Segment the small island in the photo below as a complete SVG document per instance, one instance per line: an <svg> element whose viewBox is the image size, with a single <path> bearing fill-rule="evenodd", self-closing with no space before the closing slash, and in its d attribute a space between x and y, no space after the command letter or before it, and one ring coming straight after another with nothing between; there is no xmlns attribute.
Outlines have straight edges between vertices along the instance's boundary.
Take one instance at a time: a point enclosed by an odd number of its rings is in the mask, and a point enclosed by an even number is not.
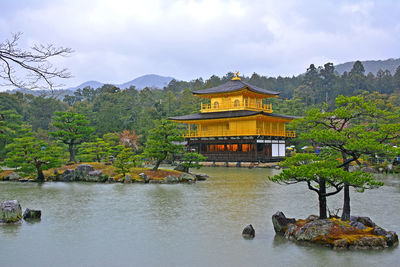
<svg viewBox="0 0 400 267"><path fill-rule="evenodd" d="M185 183L193 183L197 181L207 180L208 176L204 174L200 174L188 173L176 170L160 169L154 171L149 168L140 167L130 168L124 175L118 171L115 166L108 164L93 162L87 163L79 163L68 165L64 165L57 168L53 168L43 171L45 181L62 182L86 182L109 183L143 183L162 184ZM0 172L0 181L34 182L37 180L21 177L18 173L11 170Z"/></svg>
<svg viewBox="0 0 400 267"><path fill-rule="evenodd" d="M339 217L334 217L326 219L320 219L315 215L311 215L304 219L286 218L283 212L277 212L272 217L274 229L277 234L282 235L289 240L296 241L300 243L314 244L326 246L335 249L381 249L398 245L398 237L396 233L392 231L387 231L374 223L369 217L352 216L349 221L342 221Z"/></svg>

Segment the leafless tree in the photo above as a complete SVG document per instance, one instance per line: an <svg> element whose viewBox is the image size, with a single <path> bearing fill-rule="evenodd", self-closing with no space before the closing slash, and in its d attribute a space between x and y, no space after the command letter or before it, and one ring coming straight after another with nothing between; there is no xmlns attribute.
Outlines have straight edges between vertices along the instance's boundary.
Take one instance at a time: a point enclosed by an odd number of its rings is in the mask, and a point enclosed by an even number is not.
<svg viewBox="0 0 400 267"><path fill-rule="evenodd" d="M59 69L53 66L49 61L49 59L57 56L65 57L69 55L73 52L70 48L56 47L52 44L42 45L44 44L34 45L28 52L18 47L18 42L22 34L23 33L16 33L12 35L11 39L0 43L0 79L5 81L5 83L0 83L0 86L11 86L26 89L49 89L52 90L63 85L61 84L56 84L54 80L58 78L71 78L71 73L66 69Z"/></svg>

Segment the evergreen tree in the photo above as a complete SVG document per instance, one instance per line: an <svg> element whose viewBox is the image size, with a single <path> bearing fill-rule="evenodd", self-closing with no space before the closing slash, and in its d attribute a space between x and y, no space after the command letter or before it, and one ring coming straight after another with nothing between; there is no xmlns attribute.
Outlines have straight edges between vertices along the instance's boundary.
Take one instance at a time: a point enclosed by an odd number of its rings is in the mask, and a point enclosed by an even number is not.
<svg viewBox="0 0 400 267"><path fill-rule="evenodd" d="M64 111L68 108L66 104L52 97L37 96L29 102L29 105L27 105L26 112L28 116L28 121L34 131L37 131L39 128L45 130L49 130L50 123L55 111Z"/></svg>
<svg viewBox="0 0 400 267"><path fill-rule="evenodd" d="M400 122L399 118L390 112L378 109L375 104L370 101L366 101L363 97L348 97L340 96L336 98L336 107L330 112L321 113L319 109L313 109L308 112L306 117L293 122L297 128L301 128L305 129L300 138L320 147L328 147L337 152L341 157L342 163L337 166L347 172L349 171L350 163L354 162L360 165L359 158L364 155L374 157L378 154L383 155L390 153L396 153L397 149L393 147L393 140L399 139L400 133ZM358 187L360 184L358 180L363 177L355 177L355 180L344 180L344 199L342 220L350 220L350 196L349 187L352 186Z"/></svg>
<svg viewBox="0 0 400 267"><path fill-rule="evenodd" d="M182 164L183 168L184 166L184 171L188 173L190 169L190 168L194 168L199 169L203 166L198 163L204 161L208 158L198 153L192 152L188 152L190 153L185 153L183 157L181 158Z"/></svg>
<svg viewBox="0 0 400 267"><path fill-rule="evenodd" d="M363 65L360 61L356 61L353 66L350 72L349 71L348 79L346 79L346 83L347 90L346 94L347 96L352 95L359 94L363 91L369 90L368 89L366 82L365 70Z"/></svg>
<svg viewBox="0 0 400 267"><path fill-rule="evenodd" d="M313 154L297 154L294 156L288 158L280 164L284 168L280 174L269 178L271 181L282 184L293 184L303 182L307 183L308 189L318 193L319 209L319 219L327 219L327 197L337 194L342 190L346 181L351 181L352 184L362 190L369 187L381 185L383 183L374 181L371 175L360 171L354 172L349 172L337 167L340 163L336 158L331 155L322 155L318 156Z"/></svg>
<svg viewBox="0 0 400 267"><path fill-rule="evenodd" d="M158 169L161 162L171 155L172 156L176 155L182 151L183 146L177 143L183 141L184 139L181 132L177 127L176 124L165 120L161 120L156 122L156 127L151 130L146 142L145 147L145 156L156 159L156 163L153 169L155 171Z"/></svg>
<svg viewBox="0 0 400 267"><path fill-rule="evenodd" d="M393 77L394 86L394 90L395 89L399 90L400 88L400 65L396 70L396 71Z"/></svg>
<svg viewBox="0 0 400 267"><path fill-rule="evenodd" d="M113 164L115 167L117 172L122 174L124 176L129 172L131 168L135 166L135 156L131 149L127 148L123 148L123 149L117 156Z"/></svg>
<svg viewBox="0 0 400 267"><path fill-rule="evenodd" d="M107 159L107 158L111 145L100 138L96 138L94 141L90 142L84 142L79 146L79 150L80 158L84 159L84 161L94 161L101 162L101 160Z"/></svg>
<svg viewBox="0 0 400 267"><path fill-rule="evenodd" d="M22 117L13 110L9 110L5 111L0 111L0 157L4 156L8 150L6 148L7 144L10 144L14 138L20 137L20 136L28 131L28 126L24 125L24 122L22 121Z"/></svg>
<svg viewBox="0 0 400 267"><path fill-rule="evenodd" d="M18 172L21 172L27 175L37 174L37 181L44 182L44 176L43 171L53 167L57 167L61 166L61 161L60 161L62 149L58 146L49 144L34 137L32 132L27 132L23 137L15 138L11 144L7 145L9 151L5 161L5 165L12 168L18 168Z"/></svg>
<svg viewBox="0 0 400 267"><path fill-rule="evenodd" d="M57 131L48 133L53 136L68 146L68 150L70 155L70 162L76 162L75 156L76 152L76 146L90 139L94 129L89 126L89 122L84 115L76 113L70 112L55 112L55 116L53 117L53 121L52 125L57 128Z"/></svg>

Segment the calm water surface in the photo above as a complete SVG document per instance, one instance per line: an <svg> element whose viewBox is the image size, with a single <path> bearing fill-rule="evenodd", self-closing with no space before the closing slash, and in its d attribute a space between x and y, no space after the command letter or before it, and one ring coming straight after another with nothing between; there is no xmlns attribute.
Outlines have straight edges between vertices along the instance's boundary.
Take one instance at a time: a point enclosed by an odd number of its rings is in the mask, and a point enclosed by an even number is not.
<svg viewBox="0 0 400 267"><path fill-rule="evenodd" d="M191 185L117 184L49 183L43 185L0 182L0 201L18 198L23 208L34 208L43 210L41 222L31 224L24 222L20 225L4 225L0 227L0 266L278 266L399 266L400 252L398 248L376 251L335 251L324 248L297 245L275 236L270 215L281 209L287 216L301 218L318 212L317 195L309 191L304 184L284 186L274 184L266 180L267 176L278 172L270 169L221 168L204 168L200 171L208 174L212 177L207 181ZM352 214L369 216L384 228L400 233L400 177L384 176L385 187L360 193L352 192ZM251 223L256 228L256 239L244 240L241 236L242 228ZM341 207L342 193L337 197L330 197L327 202L330 209Z"/></svg>

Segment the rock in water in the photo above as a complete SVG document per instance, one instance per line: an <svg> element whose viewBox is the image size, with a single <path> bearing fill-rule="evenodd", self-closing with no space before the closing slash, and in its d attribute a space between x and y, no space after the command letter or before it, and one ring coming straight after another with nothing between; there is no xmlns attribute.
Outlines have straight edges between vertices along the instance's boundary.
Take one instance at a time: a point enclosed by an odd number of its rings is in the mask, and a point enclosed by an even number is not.
<svg viewBox="0 0 400 267"><path fill-rule="evenodd" d="M72 169L68 169L64 171L61 175L61 181L66 182L74 181L75 179L75 171Z"/></svg>
<svg viewBox="0 0 400 267"><path fill-rule="evenodd" d="M23 215L23 219L25 220L34 219L41 219L41 211L39 210L32 210L28 208L24 211Z"/></svg>
<svg viewBox="0 0 400 267"><path fill-rule="evenodd" d="M398 234L397 236L396 232L390 231L388 231L386 237L385 235L387 243L387 244L389 247L399 243Z"/></svg>
<svg viewBox="0 0 400 267"><path fill-rule="evenodd" d="M194 174L196 178L197 181L203 181L208 180L206 179L210 177L206 174Z"/></svg>
<svg viewBox="0 0 400 267"><path fill-rule="evenodd" d="M18 174L19 173L13 172L8 175L4 177L4 180L15 181L19 180L22 177Z"/></svg>
<svg viewBox="0 0 400 267"><path fill-rule="evenodd" d="M0 216L0 220L1 222L10 223L17 222L21 220L22 216L22 210L20 205L17 200L9 200L11 201L6 201L1 204Z"/></svg>
<svg viewBox="0 0 400 267"><path fill-rule="evenodd" d="M319 219L321 220L316 220L309 222L299 229L296 232L294 236L297 241L313 241L316 237L328 235L329 234L334 223L331 220L327 219Z"/></svg>
<svg viewBox="0 0 400 267"><path fill-rule="evenodd" d="M333 243L333 248L336 249L346 249L348 247L348 243L346 239L337 239L339 240L335 240Z"/></svg>
<svg viewBox="0 0 400 267"><path fill-rule="evenodd" d="M139 177L144 180L145 183L149 183L149 178L145 173L141 173L140 172Z"/></svg>
<svg viewBox="0 0 400 267"><path fill-rule="evenodd" d="M94 169L91 165L85 164L80 164L75 170L75 174L76 180L83 180L83 181L87 180L89 176L89 172L94 171Z"/></svg>
<svg viewBox="0 0 400 267"><path fill-rule="evenodd" d="M103 172L100 170L94 170L96 171L91 171L89 172L87 177L87 181L92 182L104 182L105 180L105 178L103 176Z"/></svg>
<svg viewBox="0 0 400 267"><path fill-rule="evenodd" d="M189 169L185 167L181 164L180 164L173 169L181 172L187 172L188 170Z"/></svg>
<svg viewBox="0 0 400 267"><path fill-rule="evenodd" d="M130 175L125 175L124 179L124 183L132 183L132 176Z"/></svg>
<svg viewBox="0 0 400 267"><path fill-rule="evenodd" d="M169 184L177 183L179 182L178 178L172 175L168 175L168 176L164 178L164 182L168 183Z"/></svg>
<svg viewBox="0 0 400 267"><path fill-rule="evenodd" d="M384 238L380 237L374 237L366 236L361 238L353 241L355 242L352 245L352 247L358 249L362 249L375 248L375 249L379 248L383 248L387 247L387 244Z"/></svg>
<svg viewBox="0 0 400 267"><path fill-rule="evenodd" d="M108 177L106 182L109 183L115 183L115 181L114 177Z"/></svg>
<svg viewBox="0 0 400 267"><path fill-rule="evenodd" d="M190 183L195 181L195 177L192 175L188 173L184 173L180 174L178 178L180 182L186 182Z"/></svg>
<svg viewBox="0 0 400 267"><path fill-rule="evenodd" d="M247 239L251 239L255 237L255 230L251 224L247 226L243 229L242 236Z"/></svg>
<svg viewBox="0 0 400 267"><path fill-rule="evenodd" d="M275 232L279 234L285 234L286 231L289 224L295 224L296 222L297 221L293 218L286 218L286 216L281 211L277 211L272 217L272 220Z"/></svg>
<svg viewBox="0 0 400 267"><path fill-rule="evenodd" d="M304 220L300 219L293 223L288 223L286 218L283 213L278 212L272 216L275 231L280 235L287 224L284 237L290 240L313 243L330 247L334 249L379 249L393 246L398 244L398 237L395 232L387 231L377 225L368 217L352 216L350 221L343 221L337 218L325 219L316 219L310 216Z"/></svg>

